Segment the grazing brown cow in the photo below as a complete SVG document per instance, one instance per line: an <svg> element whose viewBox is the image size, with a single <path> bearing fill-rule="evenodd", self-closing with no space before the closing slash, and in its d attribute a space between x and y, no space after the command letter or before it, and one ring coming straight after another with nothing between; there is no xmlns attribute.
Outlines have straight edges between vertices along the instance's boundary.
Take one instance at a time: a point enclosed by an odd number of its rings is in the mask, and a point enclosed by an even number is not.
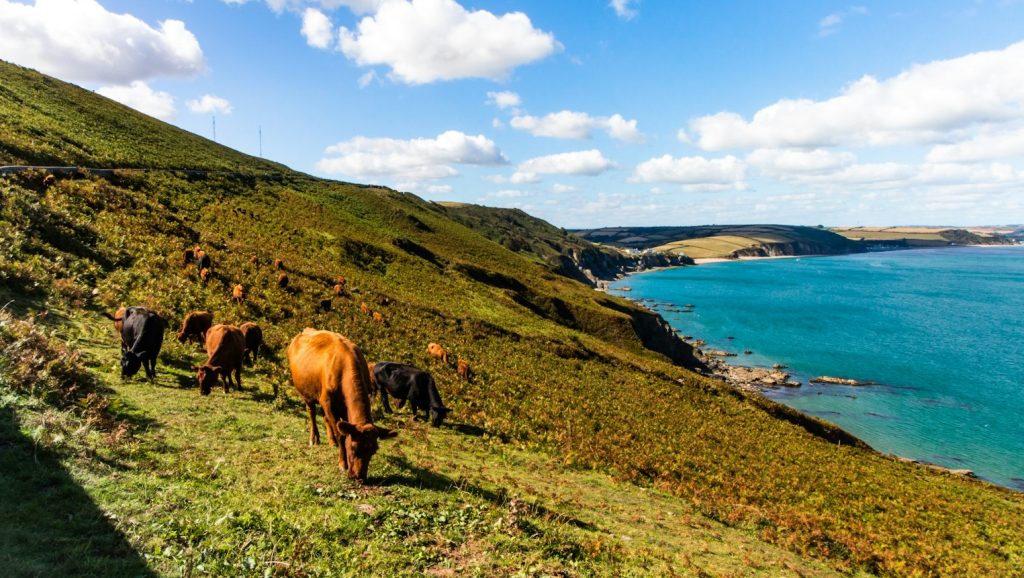
<svg viewBox="0 0 1024 578"><path fill-rule="evenodd" d="M205 347L208 357L207 361L201 366L196 367L200 391L200 395L208 395L220 377L223 381L223 390L226 394L230 390L232 371L234 375L235 388L241 390L241 373L243 356L245 349L245 338L238 327L223 324L211 327L207 332Z"/></svg>
<svg viewBox="0 0 1024 578"><path fill-rule="evenodd" d="M278 277L277 282L278 286L283 289L287 288L289 283L289 276L285 273L280 273Z"/></svg>
<svg viewBox="0 0 1024 578"><path fill-rule="evenodd" d="M251 322L247 322L242 324L239 328L244 337L245 345L244 356L245 360L251 364L259 354L259 350L263 343L263 336L261 328L256 324Z"/></svg>
<svg viewBox="0 0 1024 578"><path fill-rule="evenodd" d="M233 289L231 298L234 302L239 304L243 302L246 298L246 291L244 286L240 284L236 284Z"/></svg>
<svg viewBox="0 0 1024 578"><path fill-rule="evenodd" d="M371 312L368 306L364 301L360 305L360 311L365 315L370 315Z"/></svg>
<svg viewBox="0 0 1024 578"><path fill-rule="evenodd" d="M346 279L342 276L337 276L335 280L337 286L338 285L339 285L343 287L346 283Z"/></svg>
<svg viewBox="0 0 1024 578"><path fill-rule="evenodd" d="M213 266L211 260L208 254L203 250L197 246L194 250L194 254L197 270L201 272L204 269L209 269Z"/></svg>
<svg viewBox="0 0 1024 578"><path fill-rule="evenodd" d="M188 267L194 264L195 260L195 255L194 250L190 249L186 249L183 253L183 267Z"/></svg>
<svg viewBox="0 0 1024 578"><path fill-rule="evenodd" d="M192 311L186 315L182 323L181 328L177 334L177 338L180 343L185 343L189 338L199 343L205 343L206 337L206 333L213 324L213 314L206 311Z"/></svg>
<svg viewBox="0 0 1024 578"><path fill-rule="evenodd" d="M210 268L202 268L199 273L200 279L204 284L208 282L212 274Z"/></svg>
<svg viewBox="0 0 1024 578"><path fill-rule="evenodd" d="M378 449L378 440L393 437L398 434L372 423L370 407L370 378L364 356L356 345L346 338L336 333L307 328L293 339L287 350L290 369L294 386L306 404L310 420L310 445L317 445L320 441L316 420L316 404L322 406L331 444L339 446L339 466L351 479L365 481L370 460Z"/></svg>
<svg viewBox="0 0 1024 578"><path fill-rule="evenodd" d="M279 270L283 270L284 269L284 265L282 260L280 259L275 259L273 263L274 268Z"/></svg>
<svg viewBox="0 0 1024 578"><path fill-rule="evenodd" d="M332 309L332 299L324 299L319 301L319 309L325 312L330 312Z"/></svg>
<svg viewBox="0 0 1024 578"><path fill-rule="evenodd" d="M386 323L385 320L383 316L380 312L372 312L372 320L383 325L387 324Z"/></svg>
<svg viewBox="0 0 1024 578"><path fill-rule="evenodd" d="M432 357L436 358L443 361L443 363L448 364L448 351L439 344L433 342L428 344L427 350L427 354Z"/></svg>
<svg viewBox="0 0 1024 578"><path fill-rule="evenodd" d="M344 284L335 284L333 288L333 293L334 295L339 297L343 295L344 293Z"/></svg>
<svg viewBox="0 0 1024 578"><path fill-rule="evenodd" d="M259 263L259 259L257 255L253 254L251 256L249 261L252 265L257 266Z"/></svg>
<svg viewBox="0 0 1024 578"><path fill-rule="evenodd" d="M52 174L47 174L43 179L42 183L45 188L48 188L56 183L56 177Z"/></svg>
<svg viewBox="0 0 1024 578"><path fill-rule="evenodd" d="M460 378L468 382L472 380L472 371L468 363L464 360L460 358L457 363L457 373Z"/></svg>

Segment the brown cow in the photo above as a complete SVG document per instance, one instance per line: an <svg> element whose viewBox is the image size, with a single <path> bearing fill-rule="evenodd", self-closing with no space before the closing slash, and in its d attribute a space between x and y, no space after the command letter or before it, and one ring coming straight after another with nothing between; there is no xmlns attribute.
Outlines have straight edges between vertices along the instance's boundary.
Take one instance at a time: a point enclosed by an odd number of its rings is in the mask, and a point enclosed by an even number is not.
<svg viewBox="0 0 1024 578"><path fill-rule="evenodd" d="M45 188L48 188L56 183L56 177L52 174L47 174L43 179L42 183Z"/></svg>
<svg viewBox="0 0 1024 578"><path fill-rule="evenodd" d="M310 420L310 445L317 445L320 441L316 420L316 404L322 406L331 444L339 446L339 466L351 479L365 481L370 460L378 449L378 440L393 437L398 434L372 423L370 407L370 378L364 356L354 343L337 333L307 328L293 339L287 350L289 364L294 386L306 404Z"/></svg>
<svg viewBox="0 0 1024 578"><path fill-rule="evenodd" d="M194 248L194 255L197 268L200 272L204 269L209 269L213 266L211 260L208 254L203 250L197 246Z"/></svg>
<svg viewBox="0 0 1024 578"><path fill-rule="evenodd" d="M360 311L365 315L370 315L371 312L368 306L364 301L360 305Z"/></svg>
<svg viewBox="0 0 1024 578"><path fill-rule="evenodd" d="M246 298L246 291L244 285L238 284L233 287L232 295L230 299L239 304L243 302Z"/></svg>
<svg viewBox="0 0 1024 578"><path fill-rule="evenodd" d="M432 357L442 360L446 364L448 364L448 354L447 350L440 345L432 342L428 344L427 350L427 354Z"/></svg>
<svg viewBox="0 0 1024 578"><path fill-rule="evenodd" d="M334 295L339 297L343 295L344 293L344 284L334 284L333 291Z"/></svg>
<svg viewBox="0 0 1024 578"><path fill-rule="evenodd" d="M251 364L259 354L259 350L263 343L263 336L261 328L256 324L251 322L247 322L242 324L239 328L244 336L245 344L244 358Z"/></svg>
<svg viewBox="0 0 1024 578"><path fill-rule="evenodd" d="M181 328L177 334L177 338L180 343L184 343L190 338L198 343L205 343L206 337L206 333L213 324L213 314L206 311L192 311L185 316Z"/></svg>
<svg viewBox="0 0 1024 578"><path fill-rule="evenodd" d="M215 325L207 331L205 346L208 357L207 361L201 366L196 367L200 391L200 395L208 395L220 377L223 381L223 392L229 393L233 371L236 390L241 390L241 373L243 356L245 349L245 338L238 327L226 325Z"/></svg>
<svg viewBox="0 0 1024 578"><path fill-rule="evenodd" d="M459 358L457 364L457 373L460 378L468 382L472 380L472 371L468 363L464 359Z"/></svg>
<svg viewBox="0 0 1024 578"><path fill-rule="evenodd" d="M383 325L387 324L386 323L385 320L383 316L380 312L372 312L372 320Z"/></svg>
<svg viewBox="0 0 1024 578"><path fill-rule="evenodd" d="M279 270L283 270L284 269L284 265L282 260L280 259L275 259L273 263L274 268Z"/></svg>
<svg viewBox="0 0 1024 578"><path fill-rule="evenodd" d="M195 263L195 254L194 250L190 249L186 249L183 253L183 267L189 267Z"/></svg>
<svg viewBox="0 0 1024 578"><path fill-rule="evenodd" d="M287 288L289 283L289 276L285 273L280 273L278 277L277 282L278 286L283 289Z"/></svg>
<svg viewBox="0 0 1024 578"><path fill-rule="evenodd" d="M259 259L257 255L253 254L251 256L249 261L252 265L257 266L259 263Z"/></svg>
<svg viewBox="0 0 1024 578"><path fill-rule="evenodd" d="M337 286L338 285L339 285L343 287L346 283L345 277L338 275L335 280Z"/></svg>

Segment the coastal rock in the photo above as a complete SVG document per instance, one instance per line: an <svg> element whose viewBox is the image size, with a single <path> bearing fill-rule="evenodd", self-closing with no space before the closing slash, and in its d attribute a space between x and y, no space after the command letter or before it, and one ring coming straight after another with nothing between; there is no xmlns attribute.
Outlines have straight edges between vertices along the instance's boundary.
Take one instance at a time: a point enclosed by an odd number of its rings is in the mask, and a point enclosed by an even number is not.
<svg viewBox="0 0 1024 578"><path fill-rule="evenodd" d="M776 370L788 368L787 367L787 366L780 364L775 364L771 367L774 369L778 369Z"/></svg>
<svg viewBox="0 0 1024 578"><path fill-rule="evenodd" d="M875 385L875 382L865 381L860 381L852 379L830 376L819 376L808 380L812 383L840 385L855 386L862 386Z"/></svg>
<svg viewBox="0 0 1024 578"><path fill-rule="evenodd" d="M780 371L763 368L735 366L725 366L724 371L728 381L739 387L749 386L776 387L788 385L789 374Z"/></svg>
<svg viewBox="0 0 1024 578"><path fill-rule="evenodd" d="M754 352L751 351L753 350L747 349L743 351L744 355L750 355Z"/></svg>
<svg viewBox="0 0 1024 578"><path fill-rule="evenodd" d="M720 350L706 350L705 355L717 357L734 357L738 355L736 353L728 352Z"/></svg>
<svg viewBox="0 0 1024 578"><path fill-rule="evenodd" d="M802 385L801 382L793 380L787 380L781 385L788 387L799 387Z"/></svg>

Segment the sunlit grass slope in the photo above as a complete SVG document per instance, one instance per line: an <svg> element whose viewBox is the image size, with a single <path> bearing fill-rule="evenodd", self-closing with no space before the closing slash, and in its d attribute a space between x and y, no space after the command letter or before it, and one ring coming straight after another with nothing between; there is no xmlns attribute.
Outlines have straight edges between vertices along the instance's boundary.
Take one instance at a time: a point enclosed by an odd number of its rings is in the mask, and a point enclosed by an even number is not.
<svg viewBox="0 0 1024 578"><path fill-rule="evenodd" d="M69 575L104 566L114 573L270 575L505 573L509 567L522 575L823 574L833 571L908 575L1011 575L1024 564L1024 504L1019 494L898 462L861 447L836 445L808 432L826 427L692 374L643 349L634 331L632 305L566 279L451 220L444 209L396 191L323 181L283 170L270 179L259 170L202 176L122 171L112 178L46 178L38 173L0 179L0 297L14 315L0 319L0 453L5 524L0 534L0 563L31 576L60 562ZM371 463L372 488L356 488L338 473L334 449L305 447L305 421L286 377L281 350L306 325L339 331L360 344L369 358L411 362L433 370L451 414L451 425L438 430L407 423L405 415L384 421L402 431ZM245 391L199 398L189 369L204 357L168 337L156 384L116 380L117 340L100 312L121 304L146 304L176 324L189 309L209 308L221 322L257 321L266 331L272 355L244 373ZM69 110L87 101L99 109L80 119L41 109L48 143L79 135L82 146L53 152L47 163L99 165L76 151L109 149L107 160L135 154L136 166L148 164L127 134L107 141L115 105L55 81L3 65L0 70L7 92L25 91L24 83L52 87L46 106ZM188 136L176 154L183 164L195 142L198 165L218 167L260 163ZM428 341L438 341L473 365L477 377L469 384L423 354ZM181 250L197 243L211 252L215 277L205 286L181 262ZM0 163L18 162L12 152L30 125L0 132ZM350 290L326 314L315 309L341 274ZM2 118L25 117L33 106L6 98L0 105ZM116 106L142 132L171 128ZM282 258L292 285L280 290L269 261ZM247 285L250 299L238 306L226 299L234 283ZM377 324L358 309L365 302L388 322ZM34 341L22 338L30 324L46 333ZM97 126L92 133L76 133L75 122Z"/></svg>

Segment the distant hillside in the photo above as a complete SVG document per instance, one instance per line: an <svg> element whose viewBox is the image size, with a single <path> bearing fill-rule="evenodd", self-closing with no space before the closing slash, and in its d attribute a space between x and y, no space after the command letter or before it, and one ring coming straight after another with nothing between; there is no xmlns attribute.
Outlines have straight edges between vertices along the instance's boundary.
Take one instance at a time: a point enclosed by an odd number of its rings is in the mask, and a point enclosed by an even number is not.
<svg viewBox="0 0 1024 578"><path fill-rule="evenodd" d="M959 228L927 227L852 227L848 228L831 228L830 230L847 238L867 246L875 245L917 247L960 245L996 245L1009 244L1013 242L1009 235L1012 231L998 231L990 229L971 230Z"/></svg>
<svg viewBox="0 0 1024 578"><path fill-rule="evenodd" d="M39 170L0 176L0 494L0 562L6 575L422 576L505 575L511 567L535 576L766 575L1012 576L1024 565L1024 496L980 482L922 468L873 451L833 425L688 371L693 354L654 313L551 271L536 255L509 250L453 218L450 210L405 193L314 178L219 146L65 83L0 62L0 164L98 165L121 169L110 175L51 175ZM400 434L381 444L365 488L340 476L336 448L308 445L308 418L290 383L283 348L304 326L335 330L357 342L370 360L395 360L430 369L452 414L440 430L412 421L408 413L384 415L375 401L374 420ZM194 372L206 355L167 332L155 382L119 379L119 341L104 313L122 305L150 306L176 327L190 309L210 310L218 323L258 322L265 330L267 354L243 370L244 390L199 397ZM427 342L439 342L476 372L469 382L424 352ZM213 278L203 284L181 253L198 243L213 257ZM129 170L124 167L217 169L211 174ZM273 259L281 259L291 283L280 288ZM242 304L228 300L235 283L248 289ZM344 295L332 297L337 276L347 280ZM379 322L362 312L364 306L381 314Z"/></svg>
<svg viewBox="0 0 1024 578"><path fill-rule="evenodd" d="M495 208L462 203L438 203L446 209L452 218L510 250L525 255L542 263L562 275L593 285L603 281L611 281L630 273L655 267L680 266L694 263L688 257L666 253L627 254L620 250L609 246L599 246L518 209Z"/></svg>
<svg viewBox="0 0 1024 578"><path fill-rule="evenodd" d="M703 226L669 227L613 227L597 229L574 231L577 235L595 243L638 249L651 249L685 255L692 258L735 258L743 256L807 255L816 254L844 254L859 251L859 245L842 236L820 228L780 225L709 225Z"/></svg>

